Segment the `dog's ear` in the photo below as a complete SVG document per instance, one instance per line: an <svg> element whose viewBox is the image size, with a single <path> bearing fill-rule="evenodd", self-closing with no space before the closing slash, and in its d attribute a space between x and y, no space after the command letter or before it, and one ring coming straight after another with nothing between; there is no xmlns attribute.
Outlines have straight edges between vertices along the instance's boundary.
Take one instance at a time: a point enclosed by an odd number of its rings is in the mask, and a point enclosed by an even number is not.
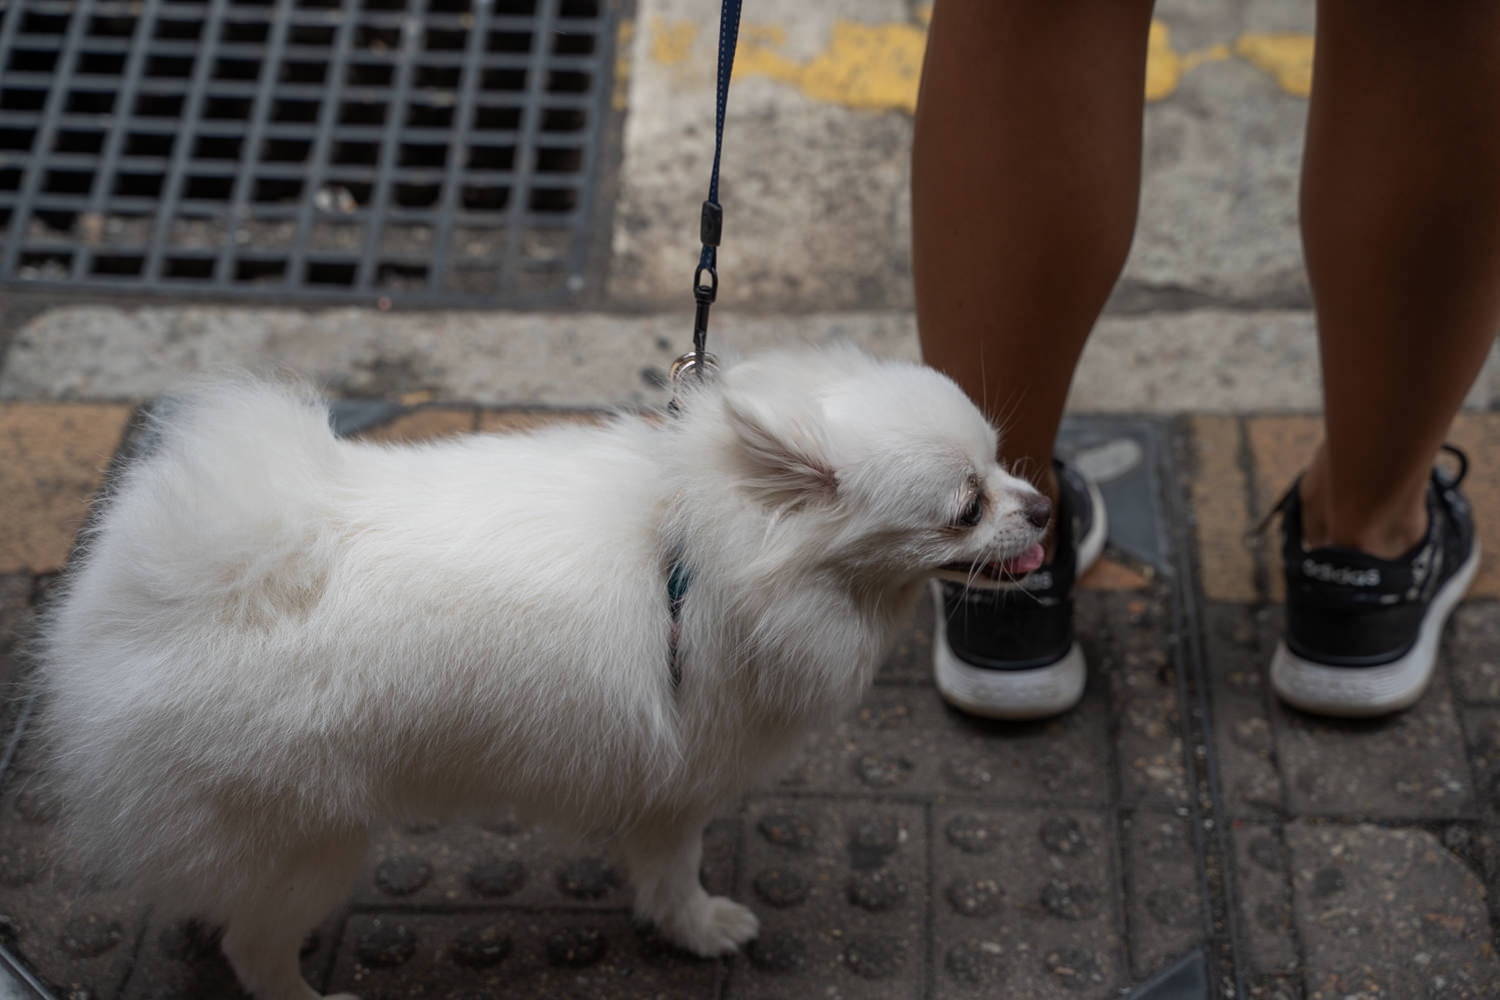
<svg viewBox="0 0 1500 1000"><path fill-rule="evenodd" d="M781 412L740 394L728 393L724 398L726 413L737 438L738 454L743 470L743 484L752 495L769 506L780 508L797 508L810 503L832 501L837 493L837 476L827 458L812 422L791 412Z"/></svg>

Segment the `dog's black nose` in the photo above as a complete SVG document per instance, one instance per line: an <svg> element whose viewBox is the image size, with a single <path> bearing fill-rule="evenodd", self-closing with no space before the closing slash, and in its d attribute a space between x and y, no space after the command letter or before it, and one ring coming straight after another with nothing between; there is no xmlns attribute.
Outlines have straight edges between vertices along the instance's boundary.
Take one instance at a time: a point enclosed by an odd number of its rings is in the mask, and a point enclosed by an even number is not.
<svg viewBox="0 0 1500 1000"><path fill-rule="evenodd" d="M1050 520L1053 506L1050 500L1044 496L1039 495L1026 501L1023 505L1023 513L1030 524L1037 528L1044 528Z"/></svg>

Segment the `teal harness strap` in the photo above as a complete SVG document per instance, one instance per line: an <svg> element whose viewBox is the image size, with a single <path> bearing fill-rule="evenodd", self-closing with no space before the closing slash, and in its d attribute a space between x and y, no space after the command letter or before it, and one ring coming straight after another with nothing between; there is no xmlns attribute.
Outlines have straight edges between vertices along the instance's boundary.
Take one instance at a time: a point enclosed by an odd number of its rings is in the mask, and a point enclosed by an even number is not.
<svg viewBox="0 0 1500 1000"><path fill-rule="evenodd" d="M678 655L678 648L681 632L681 611L691 579L691 570L679 559L674 559L668 576L667 589L671 622L669 653L669 666L672 684L674 690L681 684L681 667Z"/></svg>

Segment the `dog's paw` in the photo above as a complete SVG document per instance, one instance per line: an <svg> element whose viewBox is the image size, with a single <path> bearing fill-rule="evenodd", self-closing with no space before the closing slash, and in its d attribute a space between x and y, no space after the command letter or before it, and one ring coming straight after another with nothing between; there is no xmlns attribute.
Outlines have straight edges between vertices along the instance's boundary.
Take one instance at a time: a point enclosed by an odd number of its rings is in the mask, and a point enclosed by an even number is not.
<svg viewBox="0 0 1500 1000"><path fill-rule="evenodd" d="M759 928L758 918L749 908L723 896L704 896L684 914L679 914L667 931L677 944L702 957L712 957L732 953L757 935Z"/></svg>

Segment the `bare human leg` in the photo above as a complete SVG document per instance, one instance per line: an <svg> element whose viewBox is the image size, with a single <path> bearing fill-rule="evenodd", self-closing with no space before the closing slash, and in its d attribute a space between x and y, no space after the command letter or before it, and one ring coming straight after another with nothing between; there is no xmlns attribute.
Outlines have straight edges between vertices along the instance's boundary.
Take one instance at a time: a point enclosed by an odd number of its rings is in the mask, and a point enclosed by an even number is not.
<svg viewBox="0 0 1500 1000"><path fill-rule="evenodd" d="M1049 459L1078 356L1122 267L1133 236L1139 192L1146 45L1152 7L1150 0L1067 0L1045 3L939 0L934 8L916 116L913 161L913 253L918 322L925 361L952 376L992 419L1003 424L1001 458L1057 500Z"/></svg>
<svg viewBox="0 0 1500 1000"><path fill-rule="evenodd" d="M1302 481L1304 540L1309 547L1336 545L1391 559L1410 549L1426 531L1425 489L1435 454L1500 328L1500 82L1500 5L1458 0L1423 5L1389 0L1321 0L1302 189L1302 232L1317 311L1326 409L1325 440Z"/></svg>

